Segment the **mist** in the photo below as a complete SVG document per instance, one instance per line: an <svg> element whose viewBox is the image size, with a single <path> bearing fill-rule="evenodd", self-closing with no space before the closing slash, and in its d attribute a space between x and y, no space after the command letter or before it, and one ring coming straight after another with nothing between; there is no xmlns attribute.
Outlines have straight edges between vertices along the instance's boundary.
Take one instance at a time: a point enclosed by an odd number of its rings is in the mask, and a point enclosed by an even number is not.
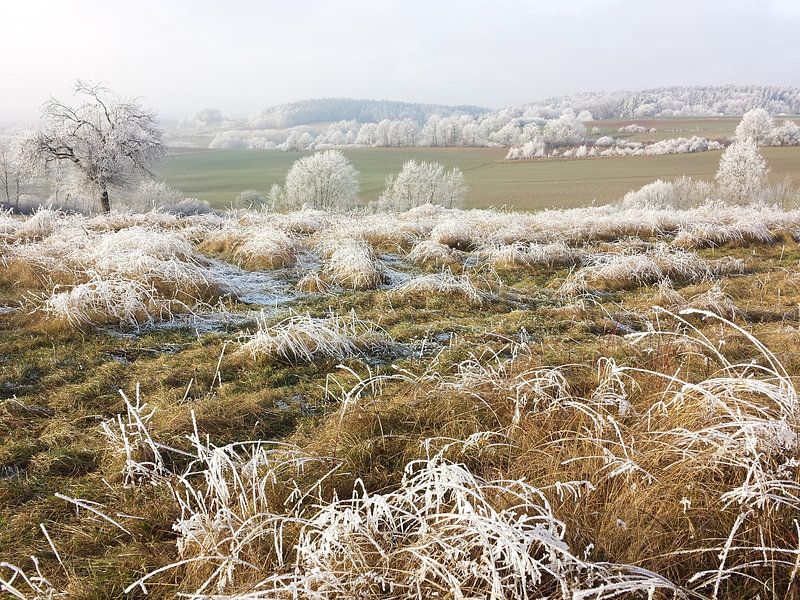
<svg viewBox="0 0 800 600"><path fill-rule="evenodd" d="M706 84L800 84L800 46L796 42L800 6L790 0L763 2L679 2L664 3L611 0L550 3L515 1L486 2L328 2L178 1L166 3L147 0L108 2L93 0L77 3L38 0L2 2L0 14L4 32L0 40L0 72L3 78L0 120L34 119L40 106L50 95L68 96L76 78L106 82L121 94L142 97L165 118L179 118L201 107L214 106L233 116L245 116L264 107L308 97L350 97L503 107L582 90L636 89L654 86Z"/></svg>

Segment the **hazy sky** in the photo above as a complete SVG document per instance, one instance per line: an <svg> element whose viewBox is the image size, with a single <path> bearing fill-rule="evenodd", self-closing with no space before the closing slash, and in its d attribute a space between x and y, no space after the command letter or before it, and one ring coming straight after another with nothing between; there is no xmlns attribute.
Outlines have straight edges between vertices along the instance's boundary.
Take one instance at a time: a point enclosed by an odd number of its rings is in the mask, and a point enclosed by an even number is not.
<svg viewBox="0 0 800 600"><path fill-rule="evenodd" d="M181 116L204 107L217 107L230 114L247 115L265 106L303 98L345 96L502 107L575 91L627 89L678 84L750 83L800 86L800 0L716 1L690 0L489 0L482 2L467 0L307 0L73 0L0 0L0 120L31 118L49 94L68 97L75 77L104 82L122 94L142 96L165 117Z"/></svg>

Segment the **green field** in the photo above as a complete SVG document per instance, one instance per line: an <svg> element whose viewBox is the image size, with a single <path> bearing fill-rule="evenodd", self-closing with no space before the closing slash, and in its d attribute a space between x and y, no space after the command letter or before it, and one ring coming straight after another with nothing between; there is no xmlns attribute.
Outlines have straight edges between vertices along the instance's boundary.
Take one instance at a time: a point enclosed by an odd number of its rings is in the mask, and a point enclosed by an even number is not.
<svg viewBox="0 0 800 600"><path fill-rule="evenodd" d="M506 151L501 148L358 148L343 152L361 173L361 197L366 201L376 199L383 189L385 176L399 171L404 161L411 159L442 162L449 167L457 166L462 170L469 189L467 207L508 206L527 211L556 206L565 207L609 202L655 179L670 179L682 175L710 179L716 173L720 152L566 160L503 161ZM287 170L302 154L268 150L176 150L161 170L161 176L172 186L191 196L203 199L218 207L227 205L243 190L252 188L265 194L273 183L282 183ZM788 148L765 148L763 152L772 170L772 177L777 180L787 176L800 186L800 147Z"/></svg>

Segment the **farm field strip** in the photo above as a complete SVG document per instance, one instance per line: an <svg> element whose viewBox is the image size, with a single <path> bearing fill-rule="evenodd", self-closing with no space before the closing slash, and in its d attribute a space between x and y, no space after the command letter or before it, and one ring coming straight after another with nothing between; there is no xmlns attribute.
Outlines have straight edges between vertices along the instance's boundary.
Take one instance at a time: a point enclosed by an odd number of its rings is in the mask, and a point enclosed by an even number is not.
<svg viewBox="0 0 800 600"><path fill-rule="evenodd" d="M720 152L655 156L644 156L567 160L504 161L505 149L477 148L432 149L428 148L371 148L343 150L345 155L360 173L362 201L378 199L384 188L385 176L398 173L405 161L411 159L442 163L448 168L456 166L462 170L469 189L466 199L467 207L481 208L506 206L521 210L584 206L609 202L655 179L673 179L682 175L711 179L716 171ZM159 173L169 184L188 195L207 200L218 209L230 204L243 189L255 189L265 195L273 184L281 184L292 163L303 154L268 150L221 150L189 151L176 150ZM763 153L772 169L771 179L775 182L787 177L796 185L800 184L800 147L764 148Z"/></svg>

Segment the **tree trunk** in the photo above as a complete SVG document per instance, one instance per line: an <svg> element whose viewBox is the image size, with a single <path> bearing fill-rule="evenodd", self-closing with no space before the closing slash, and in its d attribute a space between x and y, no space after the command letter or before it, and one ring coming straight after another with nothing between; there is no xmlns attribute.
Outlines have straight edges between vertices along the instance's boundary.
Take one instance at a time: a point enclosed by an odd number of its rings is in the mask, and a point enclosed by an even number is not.
<svg viewBox="0 0 800 600"><path fill-rule="evenodd" d="M101 199L100 197L101 205L101 211L104 213L110 213L110 204L109 197L107 189L103 189L101 193Z"/></svg>

